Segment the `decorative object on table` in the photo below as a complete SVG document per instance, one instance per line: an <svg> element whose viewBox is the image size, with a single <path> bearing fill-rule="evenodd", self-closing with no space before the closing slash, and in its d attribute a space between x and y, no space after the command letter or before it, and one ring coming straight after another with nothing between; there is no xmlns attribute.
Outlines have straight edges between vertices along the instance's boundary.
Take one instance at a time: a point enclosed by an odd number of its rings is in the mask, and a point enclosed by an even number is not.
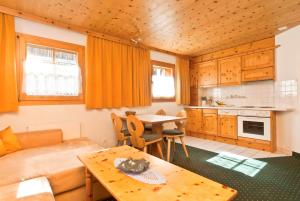
<svg viewBox="0 0 300 201"><path fill-rule="evenodd" d="M126 111L125 114L127 116L131 115L135 115L136 113L136 111Z"/></svg>
<svg viewBox="0 0 300 201"><path fill-rule="evenodd" d="M151 170L151 168L149 168L149 162L148 162L144 159L141 160L145 160L148 164L147 170L140 173L132 173L126 172L122 170L123 173L132 178L144 183L149 184L166 184L166 180L165 177L158 172L154 170ZM116 158L114 162L114 166L119 169L120 165L123 164L124 164L124 162L129 160L130 158L129 159L125 158Z"/></svg>
<svg viewBox="0 0 300 201"><path fill-rule="evenodd" d="M149 167L149 162L144 159L136 159L128 158L128 159L122 162L118 165L118 169L122 170L123 172L130 173L138 174L143 172L147 170Z"/></svg>

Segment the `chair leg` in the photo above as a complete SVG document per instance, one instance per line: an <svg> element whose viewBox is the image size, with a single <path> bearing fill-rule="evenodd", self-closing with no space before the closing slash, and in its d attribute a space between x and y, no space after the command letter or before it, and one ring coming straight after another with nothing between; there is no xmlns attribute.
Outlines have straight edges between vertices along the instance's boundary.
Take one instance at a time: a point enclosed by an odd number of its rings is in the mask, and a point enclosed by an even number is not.
<svg viewBox="0 0 300 201"><path fill-rule="evenodd" d="M176 149L175 142L175 137L172 138L173 148L173 152L174 154Z"/></svg>
<svg viewBox="0 0 300 201"><path fill-rule="evenodd" d="M171 143L171 139L167 138L168 143L167 144L167 160L169 163L170 159L170 155Z"/></svg>
<svg viewBox="0 0 300 201"><path fill-rule="evenodd" d="M146 145L143 149L144 152L147 153L147 147Z"/></svg>
<svg viewBox="0 0 300 201"><path fill-rule="evenodd" d="M156 143L158 152L159 156L160 154L161 159L164 159L162 151L160 142L158 142Z"/></svg>
<svg viewBox="0 0 300 201"><path fill-rule="evenodd" d="M186 146L184 142L183 137L180 137L180 138L182 145L184 151L187 158L188 157L189 159L189 155L188 152L186 148Z"/></svg>

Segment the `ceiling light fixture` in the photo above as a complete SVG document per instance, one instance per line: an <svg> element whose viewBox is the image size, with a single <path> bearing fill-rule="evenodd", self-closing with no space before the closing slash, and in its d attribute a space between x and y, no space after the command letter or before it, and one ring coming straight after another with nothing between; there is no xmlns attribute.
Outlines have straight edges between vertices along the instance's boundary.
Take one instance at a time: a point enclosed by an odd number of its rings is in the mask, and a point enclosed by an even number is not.
<svg viewBox="0 0 300 201"><path fill-rule="evenodd" d="M279 27L278 30L281 31L285 30L289 27L285 26L281 26L283 27Z"/></svg>
<svg viewBox="0 0 300 201"><path fill-rule="evenodd" d="M141 38L136 38L138 39L131 38L133 39L129 39L135 44L138 44L141 40Z"/></svg>

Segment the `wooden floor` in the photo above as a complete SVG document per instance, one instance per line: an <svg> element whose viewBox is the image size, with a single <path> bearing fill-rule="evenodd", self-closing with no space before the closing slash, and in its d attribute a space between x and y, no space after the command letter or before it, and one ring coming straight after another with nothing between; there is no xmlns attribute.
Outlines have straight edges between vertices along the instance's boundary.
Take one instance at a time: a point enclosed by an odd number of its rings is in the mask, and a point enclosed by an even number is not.
<svg viewBox="0 0 300 201"><path fill-rule="evenodd" d="M239 155L250 158L267 158L271 157L290 156L287 154L278 152L272 153L248 148L235 145L232 145L214 141L207 140L199 138L189 136L185 136L185 141L186 145L213 152L219 153L223 152L227 152ZM180 143L179 139L175 142Z"/></svg>

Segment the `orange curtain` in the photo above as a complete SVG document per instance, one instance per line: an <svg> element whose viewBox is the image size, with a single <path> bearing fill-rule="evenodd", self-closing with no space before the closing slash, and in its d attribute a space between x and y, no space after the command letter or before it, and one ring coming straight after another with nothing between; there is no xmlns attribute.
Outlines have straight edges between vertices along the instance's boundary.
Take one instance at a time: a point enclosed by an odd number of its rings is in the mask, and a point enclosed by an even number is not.
<svg viewBox="0 0 300 201"><path fill-rule="evenodd" d="M179 104L187 105L190 104L190 84L189 65L189 59L181 57L177 57L176 60L176 102Z"/></svg>
<svg viewBox="0 0 300 201"><path fill-rule="evenodd" d="M16 42L16 36L14 26L14 17L12 16L0 13L0 112L8 112L17 111L18 107L17 83L16 76L16 50L15 46Z"/></svg>
<svg viewBox="0 0 300 201"><path fill-rule="evenodd" d="M151 71L149 50L119 43L91 36L88 36L87 51L86 87L86 102L87 108L93 109L100 108L117 108L121 107L144 106L151 104Z"/></svg>

